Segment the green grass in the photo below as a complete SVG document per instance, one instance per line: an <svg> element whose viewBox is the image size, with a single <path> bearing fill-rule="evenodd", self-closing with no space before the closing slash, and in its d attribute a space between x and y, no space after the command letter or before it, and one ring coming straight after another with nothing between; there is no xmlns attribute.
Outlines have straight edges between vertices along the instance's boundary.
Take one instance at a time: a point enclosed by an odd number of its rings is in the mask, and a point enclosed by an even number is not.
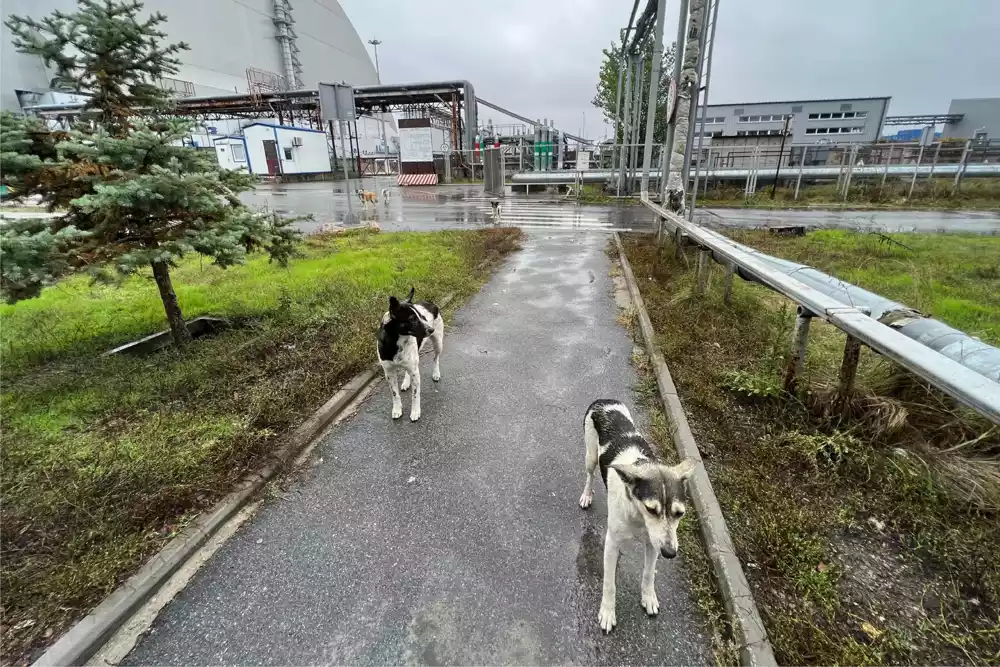
<svg viewBox="0 0 1000 667"><path fill-rule="evenodd" d="M844 336L828 324L813 322L805 374L795 395L786 393L780 380L795 312L789 302L762 287L736 280L731 305L724 304L722 272L715 266L705 296L694 296L694 255L677 260L669 243L660 253L647 237L626 237L626 250L703 455L780 664L996 664L1000 653L1000 526L997 515L1000 504L1000 437L988 422L925 387L867 349L863 351L857 388L845 419L831 407ZM934 237L925 249L914 235L894 236L936 266L935 281L914 280L924 298L935 299L938 282L954 290L948 296L989 307L990 286L962 278L972 265L996 245L978 246L968 237L965 254L951 245L964 240ZM822 233L801 239L743 236L742 241L760 240L771 251L806 248L812 264L836 255L842 268L882 265L852 244L851 235ZM712 609L711 589L698 594L704 608ZM886 279L884 284L909 289L907 281ZM731 663L725 651L716 658Z"/></svg>
<svg viewBox="0 0 1000 667"><path fill-rule="evenodd" d="M475 268L486 260L494 262L517 246L519 230L500 229L469 232L365 234L311 239L302 246L303 254L285 269L259 258L224 271L191 258L173 272L175 286L186 317L208 314L230 318L236 326L212 338L197 340L181 353L171 348L148 357L100 356L106 349L164 328L164 316L151 277L138 275L116 290L73 278L47 290L38 298L2 308L3 519L2 524L3 650L6 662L21 662L117 585L195 513L210 506L283 442L283 438L355 373L372 363L375 328L391 294L404 294L415 285L418 298L433 299L456 293L449 312L480 287L490 268Z"/></svg>
<svg viewBox="0 0 1000 667"><path fill-rule="evenodd" d="M824 230L797 237L782 236L763 231L734 231L726 232L734 239L763 251L783 258L808 264L846 281L907 305L994 345L1000 345L1000 237L965 234L890 234Z"/></svg>
<svg viewBox="0 0 1000 667"><path fill-rule="evenodd" d="M745 197L742 184L732 182L714 187L709 187L707 193L699 192L698 205L708 207L732 206L755 208L839 207L854 208L897 209L965 209L1000 210L1000 178L972 178L964 180L959 192L952 194L952 178L936 178L929 182L925 178L919 179L913 190L913 196L909 197L910 179L889 178L883 188L879 179L853 180L846 201L837 191L836 183L802 183L797 200L794 185L778 187L772 200L770 184L765 184L750 198Z"/></svg>

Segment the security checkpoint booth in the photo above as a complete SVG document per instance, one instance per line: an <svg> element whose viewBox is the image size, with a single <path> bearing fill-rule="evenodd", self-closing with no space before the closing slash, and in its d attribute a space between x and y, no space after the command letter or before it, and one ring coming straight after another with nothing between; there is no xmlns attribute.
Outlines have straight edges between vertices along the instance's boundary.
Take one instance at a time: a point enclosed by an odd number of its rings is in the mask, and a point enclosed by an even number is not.
<svg viewBox="0 0 1000 667"><path fill-rule="evenodd" d="M283 175L327 173L331 172L331 165L326 133L320 130L261 122L255 122L243 127L243 131L247 168L250 174L277 176Z"/></svg>
<svg viewBox="0 0 1000 667"><path fill-rule="evenodd" d="M400 166L397 181L399 186L412 185L434 185L438 183L438 178L434 160L433 147L433 136L430 118L411 118L398 120L400 147Z"/></svg>

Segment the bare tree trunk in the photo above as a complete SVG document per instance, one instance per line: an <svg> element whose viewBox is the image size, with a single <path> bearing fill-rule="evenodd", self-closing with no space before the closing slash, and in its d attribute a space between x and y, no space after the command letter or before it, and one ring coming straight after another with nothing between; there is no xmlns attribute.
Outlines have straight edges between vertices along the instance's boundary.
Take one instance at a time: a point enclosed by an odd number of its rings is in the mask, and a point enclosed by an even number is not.
<svg viewBox="0 0 1000 667"><path fill-rule="evenodd" d="M688 36L681 69L675 118L675 139L672 152L669 157L669 173L666 185L667 208L683 216L685 204L685 193L687 185L683 171L687 141L691 140L688 135L691 98L699 93L695 88L697 82L699 54L699 40L701 32L704 28L704 19L706 0L690 0Z"/></svg>
<svg viewBox="0 0 1000 667"><path fill-rule="evenodd" d="M154 276L166 314L173 340L176 346L183 347L192 339L186 327L182 312L172 285L168 263L161 261L155 261L151 263Z"/></svg>

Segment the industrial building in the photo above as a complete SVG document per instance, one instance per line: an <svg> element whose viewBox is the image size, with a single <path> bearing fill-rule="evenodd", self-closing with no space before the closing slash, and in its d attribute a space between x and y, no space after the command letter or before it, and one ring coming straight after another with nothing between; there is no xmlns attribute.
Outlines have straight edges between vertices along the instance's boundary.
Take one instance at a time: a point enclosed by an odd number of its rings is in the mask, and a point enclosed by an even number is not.
<svg viewBox="0 0 1000 667"><path fill-rule="evenodd" d="M952 99L949 107L948 114L952 119L945 123L942 134L945 138L962 139L970 139L978 141L1000 138L1000 98L968 98L966 99Z"/></svg>
<svg viewBox="0 0 1000 667"><path fill-rule="evenodd" d="M708 105L705 114L705 137L712 137L715 144L720 144L714 138L748 138L782 136L786 119L789 118L787 143L794 145L832 143L871 143L879 138L891 97L861 98L760 102Z"/></svg>
<svg viewBox="0 0 1000 667"><path fill-rule="evenodd" d="M242 134L215 138L213 143L220 166L225 168L263 176L278 176L327 173L332 170L326 132L300 127L285 126L263 122L255 122L243 126Z"/></svg>
<svg viewBox="0 0 1000 667"><path fill-rule="evenodd" d="M163 80L163 85L182 97L251 92L250 87L297 89L314 88L320 81L343 81L357 86L377 84L376 70L365 47L337 0L144 0L144 12L161 12L169 19L159 27L167 33L166 43L186 42L191 48L179 54L181 65L175 77ZM0 31L0 107L15 111L31 103L46 103L38 98L47 93L54 73L37 57L18 53L12 45L10 31L4 26ZM2 10L4 21L11 15L47 16L56 10L71 12L76 8L76 0L4 0Z"/></svg>
<svg viewBox="0 0 1000 667"><path fill-rule="evenodd" d="M168 19L161 27L168 43L186 42L191 48L178 54L181 62L177 75L159 81L179 99L238 93L266 93L284 90L315 89L319 82L344 82L357 86L378 84L377 72L361 39L337 0L144 0L144 13L162 12ZM0 27L0 108L13 111L36 105L70 104L84 100L70 91L51 90L50 84L55 74L39 57L16 52L9 28ZM76 0L2 0L2 17L4 21L12 14L40 18L58 10L71 13L76 7ZM365 138L364 153L384 154L386 144L390 145L397 132L391 114L384 114L385 128L374 118L358 119L358 135ZM197 130L194 137L194 144L211 148L214 138L239 133L239 124L219 120Z"/></svg>

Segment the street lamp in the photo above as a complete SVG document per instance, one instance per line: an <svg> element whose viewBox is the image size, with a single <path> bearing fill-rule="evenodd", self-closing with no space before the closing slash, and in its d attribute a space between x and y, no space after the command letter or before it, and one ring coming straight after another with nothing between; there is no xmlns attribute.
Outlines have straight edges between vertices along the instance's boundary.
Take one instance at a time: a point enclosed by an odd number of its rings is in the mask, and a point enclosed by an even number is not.
<svg viewBox="0 0 1000 667"><path fill-rule="evenodd" d="M375 63L376 66L377 80L379 84L381 83L380 78L379 65L377 48L382 42L377 39L373 39L368 41L369 44L373 45L374 49Z"/></svg>
<svg viewBox="0 0 1000 667"><path fill-rule="evenodd" d="M383 41L376 39L372 39L367 42L374 47L374 52L376 69L377 81L379 84L381 83L377 48ZM387 154L388 152L384 121L384 117L381 113L379 117L381 136L381 138Z"/></svg>

